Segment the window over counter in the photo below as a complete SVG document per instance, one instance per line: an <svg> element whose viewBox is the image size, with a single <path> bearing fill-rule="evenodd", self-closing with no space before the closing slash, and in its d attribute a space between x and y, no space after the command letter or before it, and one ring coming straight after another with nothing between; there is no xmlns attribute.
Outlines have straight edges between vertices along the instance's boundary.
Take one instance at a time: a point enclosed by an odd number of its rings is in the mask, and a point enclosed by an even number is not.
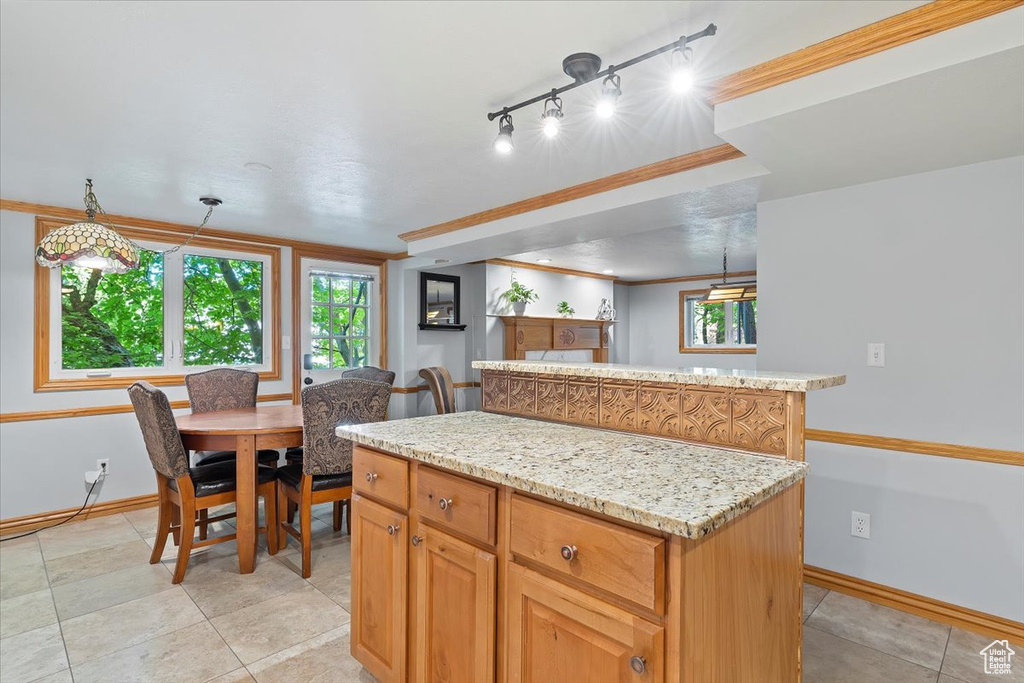
<svg viewBox="0 0 1024 683"><path fill-rule="evenodd" d="M280 379L279 320L280 249L211 238L199 238L178 251L170 251L178 242L177 236L119 226L118 230L140 246L140 268L121 274L105 274L85 268L37 269L37 332L35 390L122 388L141 378L160 385L182 384L184 374L212 367L244 367L260 373L263 379ZM37 232L44 234L62 223L48 219L37 219Z"/></svg>
<svg viewBox="0 0 1024 683"><path fill-rule="evenodd" d="M708 290L692 290L679 292L679 353L756 353L757 300L736 302L708 303L702 301Z"/></svg>
<svg viewBox="0 0 1024 683"><path fill-rule="evenodd" d="M373 338L373 328L371 322L372 298L374 277L368 274L317 271L312 269L309 274L310 280L310 327L309 331L313 370L343 369L362 367L374 364L370 361Z"/></svg>

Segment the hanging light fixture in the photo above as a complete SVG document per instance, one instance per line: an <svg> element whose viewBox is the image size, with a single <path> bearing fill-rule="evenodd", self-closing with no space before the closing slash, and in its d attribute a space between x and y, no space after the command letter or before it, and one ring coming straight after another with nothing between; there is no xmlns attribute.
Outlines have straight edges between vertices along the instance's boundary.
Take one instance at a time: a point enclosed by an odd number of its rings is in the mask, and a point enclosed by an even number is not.
<svg viewBox="0 0 1024 683"><path fill-rule="evenodd" d="M494 149L500 153L506 155L510 154L514 150L514 146L512 136L514 129L511 115L505 112L499 120L499 132L493 143Z"/></svg>
<svg viewBox="0 0 1024 683"><path fill-rule="evenodd" d="M695 73L693 61L693 50L684 44L684 46L674 49L671 55L672 66L670 80L672 89L677 93L684 94L690 91L693 87L695 83Z"/></svg>
<svg viewBox="0 0 1024 683"><path fill-rule="evenodd" d="M701 300L706 303L721 303L757 300L756 281L750 281L727 283L728 274L727 269L727 249L723 249L723 283L711 285L708 293Z"/></svg>
<svg viewBox="0 0 1024 683"><path fill-rule="evenodd" d="M595 112L600 118L609 119L613 117L616 111L617 100L621 96L622 92L620 85L620 77L611 71L613 67L609 67L609 75L603 80L601 97L595 108Z"/></svg>
<svg viewBox="0 0 1024 683"><path fill-rule="evenodd" d="M563 117L562 100L553 94L543 104L544 113L542 115L542 122L544 133L548 138L554 138L559 134L561 121Z"/></svg>
<svg viewBox="0 0 1024 683"><path fill-rule="evenodd" d="M123 273L138 267L139 261L138 247L130 240L121 235L109 225L111 222L94 194L91 179L86 179L86 190L84 199L87 220L58 228L46 235L36 248L36 261L41 266L53 268L66 266L89 269L97 269L105 273ZM199 201L209 208L202 222L185 241L163 253L172 253L189 244L207 223L215 207L222 203L219 198L204 196ZM97 212L105 217L104 224L96 220Z"/></svg>

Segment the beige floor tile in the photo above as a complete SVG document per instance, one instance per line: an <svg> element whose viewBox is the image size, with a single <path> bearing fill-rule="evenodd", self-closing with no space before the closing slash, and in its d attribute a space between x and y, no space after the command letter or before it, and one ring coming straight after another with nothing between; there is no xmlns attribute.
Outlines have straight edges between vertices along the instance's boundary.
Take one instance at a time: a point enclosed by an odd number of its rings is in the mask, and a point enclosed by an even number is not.
<svg viewBox="0 0 1024 683"><path fill-rule="evenodd" d="M803 683L906 683L936 683L938 672L819 630L805 625L803 643Z"/></svg>
<svg viewBox="0 0 1024 683"><path fill-rule="evenodd" d="M82 580L139 565L148 564L151 547L141 539L137 539L113 546L75 554L47 561L45 564L51 587Z"/></svg>
<svg viewBox="0 0 1024 683"><path fill-rule="evenodd" d="M954 627L951 632L941 669L942 673L968 683L991 683L994 679L1004 683L1024 683L1024 646L1016 646L1011 643L1011 648L1016 653L1011 659L1011 673L1007 675L988 675L984 673L984 663L980 651L994 641L995 638L972 633Z"/></svg>
<svg viewBox="0 0 1024 683"><path fill-rule="evenodd" d="M275 597L244 609L212 619L212 623L242 662L247 664L258 660L348 623L350 615L311 585L296 591Z"/></svg>
<svg viewBox="0 0 1024 683"><path fill-rule="evenodd" d="M245 575L240 574L236 553L198 558L191 562L182 586L207 617L211 618L247 607L306 586L306 582L292 571L265 553L260 552L254 573Z"/></svg>
<svg viewBox="0 0 1024 683"><path fill-rule="evenodd" d="M312 541L311 560L311 572L312 576L326 572L333 574L349 573L351 569L350 557L351 543L351 537L347 535L332 535L318 538L314 536ZM277 554L277 559L296 572L301 572L301 550L298 544L294 539L290 539L288 547Z"/></svg>
<svg viewBox="0 0 1024 683"><path fill-rule="evenodd" d="M945 674L940 674L937 683L968 683L952 677Z"/></svg>
<svg viewBox="0 0 1024 683"><path fill-rule="evenodd" d="M308 581L344 609L351 612L351 573L319 572L314 572Z"/></svg>
<svg viewBox="0 0 1024 683"><path fill-rule="evenodd" d="M74 683L71 671L69 668L64 670L35 680L30 683Z"/></svg>
<svg viewBox="0 0 1024 683"><path fill-rule="evenodd" d="M0 601L38 591L48 587L47 576L40 549L34 536L14 541L9 547L7 543L0 545Z"/></svg>
<svg viewBox="0 0 1024 683"><path fill-rule="evenodd" d="M181 587L175 586L166 591L134 600L78 617L61 623L69 658L73 666L146 641L202 621L204 617Z"/></svg>
<svg viewBox="0 0 1024 683"><path fill-rule="evenodd" d="M251 664L248 668L258 683L289 683L296 681L323 683L373 683L373 678L350 654L349 635L351 626L347 624Z"/></svg>
<svg viewBox="0 0 1024 683"><path fill-rule="evenodd" d="M158 516L158 507L154 507L146 508L125 513L124 516L135 528L141 536L146 537L155 535L157 526Z"/></svg>
<svg viewBox="0 0 1024 683"><path fill-rule="evenodd" d="M929 620L832 591L823 598L806 623L810 626L938 671L942 662L950 627Z"/></svg>
<svg viewBox="0 0 1024 683"><path fill-rule="evenodd" d="M210 680L206 683L253 683L255 680L245 668L241 668Z"/></svg>
<svg viewBox="0 0 1024 683"><path fill-rule="evenodd" d="M50 589L45 589L6 600L0 601L0 638L5 638L58 622Z"/></svg>
<svg viewBox="0 0 1024 683"><path fill-rule="evenodd" d="M240 663L209 623L203 622L155 638L97 659L73 667L75 683L189 683L207 681L212 678L237 669Z"/></svg>
<svg viewBox="0 0 1024 683"><path fill-rule="evenodd" d="M45 530L38 534L43 557L48 560L125 543L139 539L139 534L128 520L122 514L117 514L64 525L55 529Z"/></svg>
<svg viewBox="0 0 1024 683"><path fill-rule="evenodd" d="M829 591L827 589L805 583L803 586L803 602L802 615L803 621L807 619Z"/></svg>
<svg viewBox="0 0 1024 683"><path fill-rule="evenodd" d="M0 680L4 683L24 683L68 669L68 662L58 623L47 626L0 640Z"/></svg>
<svg viewBox="0 0 1024 683"><path fill-rule="evenodd" d="M165 591L172 587L172 574L161 564L151 565L147 563L77 581L53 587L53 596L59 618L64 621L142 597Z"/></svg>

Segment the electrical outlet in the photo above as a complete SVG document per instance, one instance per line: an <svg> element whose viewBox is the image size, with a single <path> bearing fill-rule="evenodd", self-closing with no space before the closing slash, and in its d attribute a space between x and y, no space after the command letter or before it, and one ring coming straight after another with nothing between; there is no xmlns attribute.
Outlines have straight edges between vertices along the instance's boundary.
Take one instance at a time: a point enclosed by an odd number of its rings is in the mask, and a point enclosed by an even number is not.
<svg viewBox="0 0 1024 683"><path fill-rule="evenodd" d="M885 367L885 343L867 343L867 367Z"/></svg>
<svg viewBox="0 0 1024 683"><path fill-rule="evenodd" d="M104 475L109 474L109 458L105 458L101 459L97 459L97 469Z"/></svg>
<svg viewBox="0 0 1024 683"><path fill-rule="evenodd" d="M854 511L852 511L851 520L851 535L855 537L866 539L870 539L870 514Z"/></svg>

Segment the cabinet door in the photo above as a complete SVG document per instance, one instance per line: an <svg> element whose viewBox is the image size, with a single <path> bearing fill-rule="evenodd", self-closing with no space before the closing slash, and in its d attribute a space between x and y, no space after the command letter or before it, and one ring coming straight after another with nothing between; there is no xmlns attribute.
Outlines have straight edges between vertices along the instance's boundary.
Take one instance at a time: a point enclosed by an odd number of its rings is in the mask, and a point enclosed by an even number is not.
<svg viewBox="0 0 1024 683"><path fill-rule="evenodd" d="M351 654L381 682L406 681L406 670L408 547L407 516L384 507L357 494L352 494L352 523L352 597Z"/></svg>
<svg viewBox="0 0 1024 683"><path fill-rule="evenodd" d="M419 526L411 552L415 568L413 646L415 653L415 669L411 678L419 683L484 683L494 680L495 668L496 592L496 556L428 526Z"/></svg>
<svg viewBox="0 0 1024 683"><path fill-rule="evenodd" d="M661 683L664 679L664 628L532 571L513 564L508 571L507 654L509 683L541 683L578 681L618 683Z"/></svg>

